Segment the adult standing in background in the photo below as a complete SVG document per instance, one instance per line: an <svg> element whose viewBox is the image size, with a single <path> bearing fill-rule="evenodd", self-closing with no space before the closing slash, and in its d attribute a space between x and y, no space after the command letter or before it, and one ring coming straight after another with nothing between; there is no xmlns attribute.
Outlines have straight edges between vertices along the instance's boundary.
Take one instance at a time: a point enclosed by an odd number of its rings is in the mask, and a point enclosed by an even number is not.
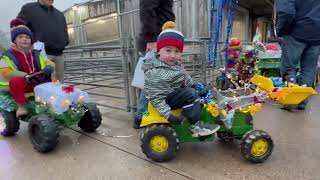
<svg viewBox="0 0 320 180"><path fill-rule="evenodd" d="M172 9L173 9L173 0L140 0L140 12L141 30L138 46L138 51L144 53L145 51L149 51L156 48L156 44L157 38L161 31L162 31L162 27L165 22L170 21L175 21L175 16Z"/></svg>
<svg viewBox="0 0 320 180"><path fill-rule="evenodd" d="M160 33L162 29L163 24L168 21L175 21L175 16L173 12L173 0L140 0L140 10L141 32L138 41L138 50L140 56L144 56L146 52L156 49L156 44L157 38ZM143 114L147 109L148 100L145 96L143 89L141 89L138 105L133 127L135 128L139 128Z"/></svg>
<svg viewBox="0 0 320 180"><path fill-rule="evenodd" d="M22 8L18 16L19 18L23 19L27 22L27 26L30 28L33 33L33 42L39 41L45 43L45 49L49 59L55 63L56 74L57 78L60 82L64 82L64 68L63 51L69 43L69 39L67 29L66 21L63 13L55 8L53 5L54 0L38 0L37 2L29 3L25 4Z"/></svg>
<svg viewBox="0 0 320 180"><path fill-rule="evenodd" d="M276 3L276 34L278 37L282 37L281 45L282 49L282 57L280 69L282 75L285 79L287 81L310 87L313 85L315 78L318 58L320 53L320 0L309 0L305 1L299 0L278 0ZM298 110L303 110L306 108L307 100L298 105ZM299 76L297 76L298 70L299 72Z"/></svg>

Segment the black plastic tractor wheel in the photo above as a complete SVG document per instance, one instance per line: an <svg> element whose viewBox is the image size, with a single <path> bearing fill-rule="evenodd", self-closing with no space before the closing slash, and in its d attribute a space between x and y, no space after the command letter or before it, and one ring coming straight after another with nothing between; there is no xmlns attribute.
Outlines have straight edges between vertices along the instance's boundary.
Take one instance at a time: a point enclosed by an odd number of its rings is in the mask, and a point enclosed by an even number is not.
<svg viewBox="0 0 320 180"><path fill-rule="evenodd" d="M253 130L247 134L242 138L241 145L241 152L245 159L246 159L254 163L261 163L268 159L272 153L273 149L274 146L273 141L269 135L265 132L260 130Z"/></svg>
<svg viewBox="0 0 320 180"><path fill-rule="evenodd" d="M31 142L36 150L42 153L45 153L50 151L54 149L57 145L59 141L59 131L58 122L55 120L45 115L39 115L32 117L29 121L28 129L29 133L29 137Z"/></svg>
<svg viewBox="0 0 320 180"><path fill-rule="evenodd" d="M6 124L6 128L10 133L14 133L18 132L20 127L20 123L16 116L16 111L9 112L2 110L1 111L1 115L3 116L5 124Z"/></svg>
<svg viewBox="0 0 320 180"><path fill-rule="evenodd" d="M142 132L141 137L141 147L143 152L146 156L154 161L159 162L169 161L169 160L173 159L176 155L176 153L179 148L179 140L178 140L176 132L170 127L163 125L153 125L149 127L148 127Z"/></svg>
<svg viewBox="0 0 320 180"><path fill-rule="evenodd" d="M88 132L94 132L101 124L102 118L99 110L96 105L92 103L87 103L89 104L84 104L84 106L86 109L87 110L84 115L81 119L78 125L83 131Z"/></svg>

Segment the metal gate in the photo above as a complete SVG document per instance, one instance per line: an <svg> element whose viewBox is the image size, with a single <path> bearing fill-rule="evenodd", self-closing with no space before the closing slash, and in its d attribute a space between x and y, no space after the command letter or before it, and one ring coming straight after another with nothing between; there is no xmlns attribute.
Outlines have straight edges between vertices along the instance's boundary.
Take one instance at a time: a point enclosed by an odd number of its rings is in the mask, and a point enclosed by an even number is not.
<svg viewBox="0 0 320 180"><path fill-rule="evenodd" d="M115 18L118 23L118 39L95 43L88 43L81 45L71 46L65 50L64 56L65 58L65 82L74 84L87 91L98 105L113 109L131 112L133 116L136 109L138 90L131 86L131 81L138 58L136 43L140 26L139 17L138 0L104 0L110 3L117 3L117 15L106 18ZM202 28L197 29L199 24L207 22L207 20L198 21L208 12L199 12L194 6L199 7L205 7L209 0L188 0L189 3L184 3L187 1L176 0L174 7L177 19L178 29L184 29L183 32L187 38L185 48L182 59L184 66L194 79L198 81L208 82L212 82L218 71L214 68L207 66L207 44L208 38L200 38L199 35L204 32L204 36L207 31ZM189 17L197 14L196 18L189 19L185 17L187 13ZM83 30L82 24L77 24L78 30ZM185 11L184 8L188 8L193 11ZM85 35L77 32L84 38Z"/></svg>

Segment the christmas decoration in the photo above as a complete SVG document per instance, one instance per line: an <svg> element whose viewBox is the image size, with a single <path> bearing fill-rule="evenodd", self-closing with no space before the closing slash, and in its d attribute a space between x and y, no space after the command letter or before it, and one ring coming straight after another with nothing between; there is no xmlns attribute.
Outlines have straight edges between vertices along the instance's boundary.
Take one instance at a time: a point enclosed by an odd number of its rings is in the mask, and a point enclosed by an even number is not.
<svg viewBox="0 0 320 180"><path fill-rule="evenodd" d="M0 109L1 109L8 112L15 111L16 111L18 107L16 103L13 100L10 94L9 93L7 94L1 94L0 97Z"/></svg>
<svg viewBox="0 0 320 180"><path fill-rule="evenodd" d="M65 85L63 86L62 87L62 91L64 91L66 93L73 93L74 91L74 86L72 85Z"/></svg>
<svg viewBox="0 0 320 180"><path fill-rule="evenodd" d="M219 114L219 110L216 106L209 104L207 106L207 110L210 112L213 117L218 117L220 113Z"/></svg>
<svg viewBox="0 0 320 180"><path fill-rule="evenodd" d="M88 94L84 92L77 88L75 88L71 85L57 84L49 82L50 83L46 83L36 86L34 90L35 94L35 98L36 102L37 102L48 105L53 112L60 113L60 114L66 112L69 108L69 107L74 105L77 104L89 103L90 101Z"/></svg>
<svg viewBox="0 0 320 180"><path fill-rule="evenodd" d="M256 60L257 62L256 54L255 50L253 46L246 46L243 50L241 54L241 56L236 65L236 70L237 70L239 74L239 78L238 82L241 88L242 87L243 87L245 83L249 83L251 79L256 71Z"/></svg>

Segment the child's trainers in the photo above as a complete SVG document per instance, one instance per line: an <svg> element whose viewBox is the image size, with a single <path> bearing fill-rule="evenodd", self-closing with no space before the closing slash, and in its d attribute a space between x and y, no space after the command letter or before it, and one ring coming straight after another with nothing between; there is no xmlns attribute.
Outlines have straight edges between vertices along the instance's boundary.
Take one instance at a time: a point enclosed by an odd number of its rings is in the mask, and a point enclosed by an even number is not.
<svg viewBox="0 0 320 180"><path fill-rule="evenodd" d="M203 125L206 129L215 130L215 132L219 130L220 128L220 126L216 124L214 124L204 123Z"/></svg>
<svg viewBox="0 0 320 180"><path fill-rule="evenodd" d="M213 134L219 130L220 126L216 124L204 124L200 121L197 122L197 123L191 126L191 130L193 134L192 135L193 137L206 136Z"/></svg>

